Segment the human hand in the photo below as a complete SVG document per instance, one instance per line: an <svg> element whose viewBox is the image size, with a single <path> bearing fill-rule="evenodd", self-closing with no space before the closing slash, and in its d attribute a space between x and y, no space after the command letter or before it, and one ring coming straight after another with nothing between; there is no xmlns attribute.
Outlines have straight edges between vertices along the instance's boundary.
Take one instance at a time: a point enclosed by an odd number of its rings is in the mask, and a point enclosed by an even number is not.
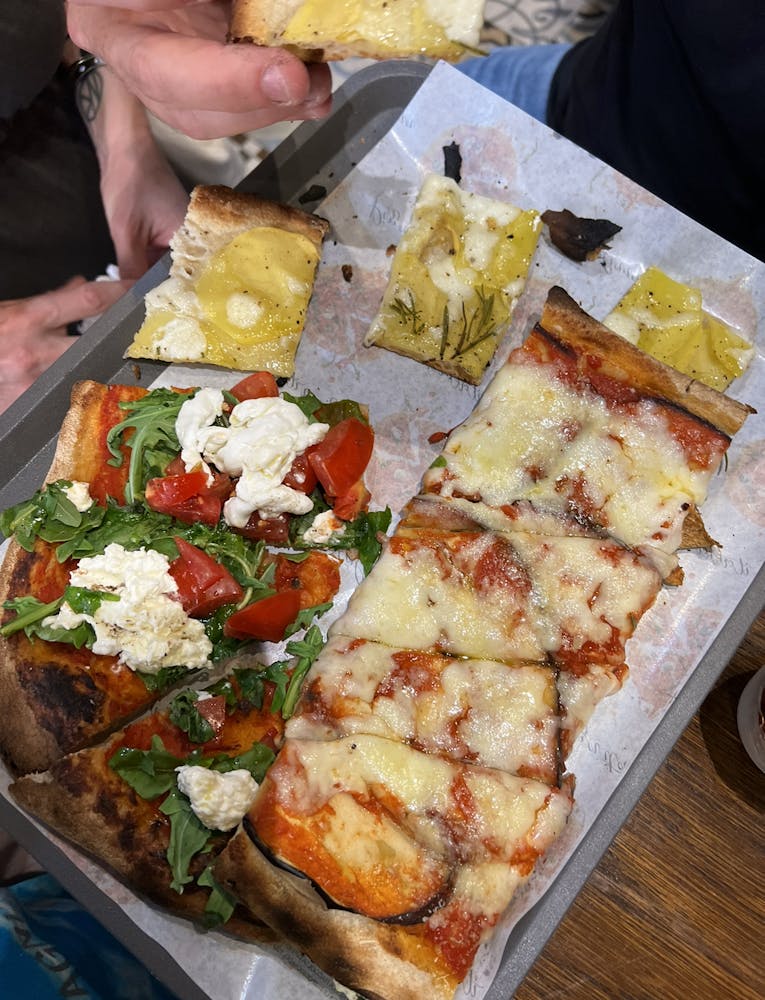
<svg viewBox="0 0 765 1000"><path fill-rule="evenodd" d="M321 118L328 113L331 103L331 77L327 65L307 65L286 50L245 44L225 45L231 3L216 0L68 0L68 33L79 46L99 56L154 115L192 138L207 139L229 136L261 128L279 121Z"/></svg>
<svg viewBox="0 0 765 1000"><path fill-rule="evenodd" d="M75 338L67 336L67 324L98 315L114 303L133 283L128 281L115 281L87 282L83 277L75 277L64 285L49 292L23 299L0 301L0 411L5 409L51 364L71 346Z"/></svg>
<svg viewBox="0 0 765 1000"><path fill-rule="evenodd" d="M138 149L135 145L126 155L112 155L102 160L100 185L103 204L116 254L120 278L136 280L156 262L168 248L172 236L182 223L188 204L189 196L151 135L148 133Z"/></svg>

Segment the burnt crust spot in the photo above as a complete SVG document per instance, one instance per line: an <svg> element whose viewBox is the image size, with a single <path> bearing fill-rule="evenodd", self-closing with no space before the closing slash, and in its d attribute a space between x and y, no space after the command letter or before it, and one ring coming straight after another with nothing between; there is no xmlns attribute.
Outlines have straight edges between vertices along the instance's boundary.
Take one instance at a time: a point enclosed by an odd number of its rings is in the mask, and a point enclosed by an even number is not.
<svg viewBox="0 0 765 1000"><path fill-rule="evenodd" d="M50 733L60 747L68 751L75 748L81 728L97 720L103 696L87 673L74 674L64 671L60 663L49 662L35 665L24 664L20 667L18 673L19 682L29 702L33 707L39 727Z"/></svg>

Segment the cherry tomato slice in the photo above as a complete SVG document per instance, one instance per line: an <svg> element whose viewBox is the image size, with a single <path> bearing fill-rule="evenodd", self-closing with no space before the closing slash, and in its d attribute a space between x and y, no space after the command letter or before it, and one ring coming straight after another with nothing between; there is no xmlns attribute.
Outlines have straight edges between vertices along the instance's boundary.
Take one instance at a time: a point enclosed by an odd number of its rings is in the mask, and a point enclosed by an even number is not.
<svg viewBox="0 0 765 1000"><path fill-rule="evenodd" d="M299 492L310 495L318 483L317 477L310 462L308 453L304 452L296 456L290 469L283 479L283 484Z"/></svg>
<svg viewBox="0 0 765 1000"><path fill-rule="evenodd" d="M334 497L345 495L362 476L371 457L374 440L374 433L369 425L354 417L350 417L333 426L322 441L307 450L310 462L322 486L327 494Z"/></svg>
<svg viewBox="0 0 765 1000"><path fill-rule="evenodd" d="M185 611L192 617L204 617L223 605L237 602L243 598L243 589L226 568L206 553L180 537L174 539L180 555L170 563L169 571L178 586L180 601Z"/></svg>
<svg viewBox="0 0 765 1000"><path fill-rule="evenodd" d="M200 699L194 704L198 712L208 723L212 727L216 738L225 724L227 717L226 702L223 695L219 695L208 698Z"/></svg>
<svg viewBox="0 0 765 1000"><path fill-rule="evenodd" d="M338 519L346 521L352 521L363 511L367 510L371 497L362 479L358 481L344 495L335 497L333 505L333 512Z"/></svg>
<svg viewBox="0 0 765 1000"><path fill-rule="evenodd" d="M289 538L289 516L285 513L272 518L262 518L255 511L250 517L246 525L242 528L233 529L247 538L254 541L261 540L268 544L276 546L284 546L288 544Z"/></svg>
<svg viewBox="0 0 765 1000"><path fill-rule="evenodd" d="M209 524L216 524L220 518L222 507L221 498L208 490L206 472L200 469L189 473L153 478L148 481L145 488L145 497L147 505L155 511L172 516L185 523L194 523L199 521Z"/></svg>
<svg viewBox="0 0 765 1000"><path fill-rule="evenodd" d="M282 641L287 627L297 618L301 605L301 591L297 589L289 589L264 598L232 614L224 624L224 636L241 640L256 639L273 642Z"/></svg>
<svg viewBox="0 0 765 1000"><path fill-rule="evenodd" d="M268 397L279 397L279 390L275 378L269 371L259 371L245 377L230 390L238 401Z"/></svg>

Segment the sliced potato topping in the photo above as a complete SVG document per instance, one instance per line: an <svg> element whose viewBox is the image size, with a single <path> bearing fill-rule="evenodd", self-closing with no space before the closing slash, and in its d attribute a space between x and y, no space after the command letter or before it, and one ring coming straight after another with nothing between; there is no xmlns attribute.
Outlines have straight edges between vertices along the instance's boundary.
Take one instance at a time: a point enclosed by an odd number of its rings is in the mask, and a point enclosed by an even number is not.
<svg viewBox="0 0 765 1000"><path fill-rule="evenodd" d="M684 373L720 391L724 390L734 379L743 373L753 354L753 346L727 324L703 310L701 291L673 279L656 267L649 267L637 280L604 321L605 325L659 360Z"/></svg>

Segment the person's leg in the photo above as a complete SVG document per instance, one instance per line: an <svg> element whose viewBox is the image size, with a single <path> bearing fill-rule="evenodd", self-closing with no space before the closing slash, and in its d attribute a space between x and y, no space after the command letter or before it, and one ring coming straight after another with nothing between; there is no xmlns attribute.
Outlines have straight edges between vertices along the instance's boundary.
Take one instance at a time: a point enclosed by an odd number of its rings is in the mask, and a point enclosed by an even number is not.
<svg viewBox="0 0 765 1000"><path fill-rule="evenodd" d="M470 59L458 64L457 68L473 79L520 108L538 120L544 122L548 95L553 76L562 57L571 45L562 43L527 46L511 46L495 50L487 57Z"/></svg>

